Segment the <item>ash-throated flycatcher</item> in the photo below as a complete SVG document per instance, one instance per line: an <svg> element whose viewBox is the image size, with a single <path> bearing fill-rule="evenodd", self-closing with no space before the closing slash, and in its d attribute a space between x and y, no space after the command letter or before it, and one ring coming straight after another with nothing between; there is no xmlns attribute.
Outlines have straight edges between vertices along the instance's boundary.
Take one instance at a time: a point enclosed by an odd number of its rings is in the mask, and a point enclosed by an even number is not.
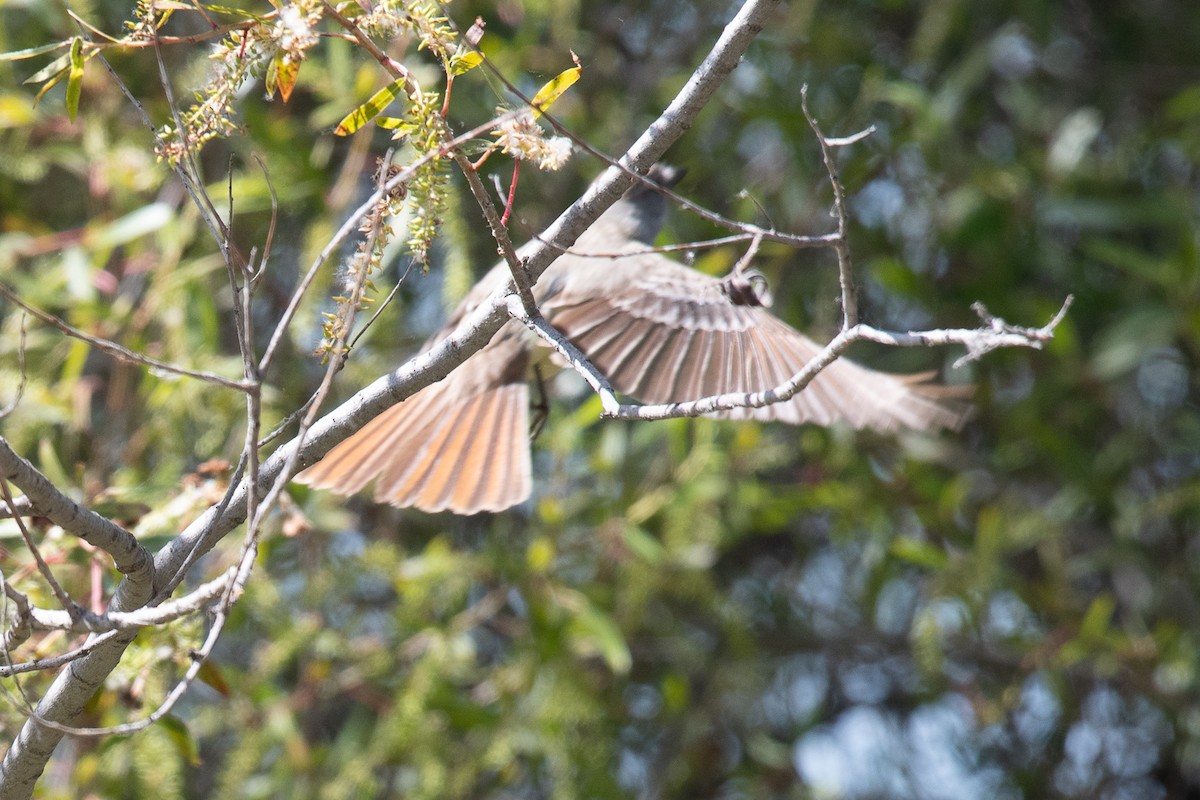
<svg viewBox="0 0 1200 800"><path fill-rule="evenodd" d="M544 272L533 292L544 317L583 351L618 391L648 403L680 402L722 393L763 391L787 381L822 348L769 313L752 287L715 279L658 253L645 252L662 226L666 208L662 194L639 182ZM445 378L382 413L299 476L299 482L352 495L373 480L376 500L398 506L466 514L507 509L526 500L531 492L528 370L537 341L519 322L509 321L488 344ZM724 412L719 416L829 425L838 421L876 430L958 428L964 409L950 399L960 393L928 382L930 375L893 375L870 370L843 358L827 366L804 390L785 403ZM433 342L453 331L465 314L510 279L509 268L501 262L474 287ZM659 165L649 178L670 188L683 176L681 170Z"/></svg>

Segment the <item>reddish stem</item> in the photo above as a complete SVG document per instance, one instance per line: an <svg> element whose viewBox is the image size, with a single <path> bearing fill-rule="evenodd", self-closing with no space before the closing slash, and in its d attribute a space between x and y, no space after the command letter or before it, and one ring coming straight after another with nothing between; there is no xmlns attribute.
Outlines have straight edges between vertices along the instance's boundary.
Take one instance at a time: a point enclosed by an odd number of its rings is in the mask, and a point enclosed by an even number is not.
<svg viewBox="0 0 1200 800"><path fill-rule="evenodd" d="M516 187L517 187L519 176L520 161L515 159L514 164L513 175L510 184L509 191L504 212L501 218L501 223L507 227L508 220L514 205Z"/></svg>

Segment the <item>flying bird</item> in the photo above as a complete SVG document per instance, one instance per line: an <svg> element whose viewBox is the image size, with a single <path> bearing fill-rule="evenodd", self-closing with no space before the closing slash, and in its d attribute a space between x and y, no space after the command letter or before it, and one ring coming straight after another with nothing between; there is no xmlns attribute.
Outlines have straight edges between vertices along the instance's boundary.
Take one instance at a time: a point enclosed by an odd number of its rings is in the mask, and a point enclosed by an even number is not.
<svg viewBox="0 0 1200 800"><path fill-rule="evenodd" d="M823 348L770 313L757 292L702 273L660 253L646 251L664 224L666 200L654 187L638 182L545 271L534 288L535 299L547 321L571 340L620 392L647 403L681 402L722 393L763 391L787 381ZM447 510L464 515L505 510L526 500L532 494L529 375L540 343L520 322L510 320L488 344L443 379L389 408L296 478L303 483L349 496L373 482L376 501L433 512ZM874 371L843 358L829 365L790 400L762 407L721 412L715 416L825 425L844 422L857 429L930 431L961 426L965 410L955 390L930 382L930 374L897 375ZM501 262L478 282L427 348L453 331L464 316L510 279L509 268ZM652 181L670 188L682 177L682 170L659 164L648 174Z"/></svg>

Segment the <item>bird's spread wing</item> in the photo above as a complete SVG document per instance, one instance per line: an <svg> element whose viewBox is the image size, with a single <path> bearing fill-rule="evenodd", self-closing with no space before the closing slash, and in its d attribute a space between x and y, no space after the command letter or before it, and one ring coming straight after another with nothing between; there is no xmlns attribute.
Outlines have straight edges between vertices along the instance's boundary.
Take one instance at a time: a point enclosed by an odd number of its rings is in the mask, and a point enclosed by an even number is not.
<svg viewBox="0 0 1200 800"><path fill-rule="evenodd" d="M751 298L724 288L722 282L661 256L645 253L611 260L591 258L588 265L573 265L572 280L551 293L543 307L550 322L574 342L620 391L644 402L661 403L686 401L729 392L755 392L777 387L801 370L822 348L769 313ZM923 430L959 427L964 409L953 401L954 391L928 383L929 375L894 375L871 370L843 358L826 367L808 386L789 401L759 408L731 411L726 416L828 425L841 420L855 427L887 431L902 427ZM587 269L593 276L589 281L574 280L575 271Z"/></svg>
<svg viewBox="0 0 1200 800"><path fill-rule="evenodd" d="M442 381L429 386L387 410L329 452L320 462L299 474L297 481L343 494L353 494L374 480L374 499L400 507L414 507L430 512L448 510L461 514L503 510L527 500L531 492L531 461L528 441L529 405L525 351L507 330Z"/></svg>

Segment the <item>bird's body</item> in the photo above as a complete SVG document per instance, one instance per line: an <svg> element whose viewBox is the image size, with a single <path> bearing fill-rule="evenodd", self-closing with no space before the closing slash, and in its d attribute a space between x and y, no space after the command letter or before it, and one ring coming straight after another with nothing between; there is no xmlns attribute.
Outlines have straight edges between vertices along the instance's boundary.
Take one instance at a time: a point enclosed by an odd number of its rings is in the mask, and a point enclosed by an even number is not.
<svg viewBox="0 0 1200 800"><path fill-rule="evenodd" d="M639 184L608 211L544 272L533 292L545 319L567 336L620 391L646 403L682 402L714 394L763 391L787 381L821 350L816 343L767 312L753 292L731 292L728 284L647 249L661 226L666 204L657 192ZM535 342L522 325L510 320L488 344L447 377L382 413L299 476L302 482L350 495L374 480L375 499L398 506L464 514L503 510L524 501L531 493L528 368ZM926 430L958 427L963 410L947 401L945 388L925 382L928 376L889 376L841 359L826 367L805 389L787 402L723 413L729 417L827 425L842 420L857 428ZM433 342L443 338L470 311L508 280L508 267L500 263L474 287ZM678 181L679 172L661 166L651 175L666 186Z"/></svg>

